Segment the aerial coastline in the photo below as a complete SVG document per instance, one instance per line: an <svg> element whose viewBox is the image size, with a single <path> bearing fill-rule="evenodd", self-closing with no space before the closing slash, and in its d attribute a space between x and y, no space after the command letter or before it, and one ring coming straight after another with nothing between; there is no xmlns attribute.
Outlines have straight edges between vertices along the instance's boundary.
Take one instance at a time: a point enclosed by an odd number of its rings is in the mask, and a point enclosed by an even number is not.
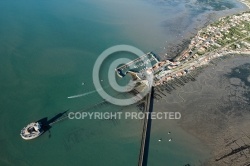
<svg viewBox="0 0 250 166"><path fill-rule="evenodd" d="M165 84L170 81L176 78L184 76L197 68L208 64L212 60L216 58L220 58L226 55L231 54L250 54L250 11L239 14L235 14L231 16L224 17L219 19L219 21L215 22L200 30L197 34L191 41L187 49L186 49L172 61L166 60L161 61L155 64L152 68L148 69L148 71L153 72L155 76L154 86ZM249 7L250 2L243 0L243 2Z"/></svg>
<svg viewBox="0 0 250 166"><path fill-rule="evenodd" d="M176 166L213 165L225 166L230 165L231 157L242 154L241 158L234 161L232 165L239 163L243 166L245 152L250 159L249 149L238 152L228 157L222 158L231 154L231 149L240 150L250 144L250 140L244 134L250 136L249 128L250 124L249 106L244 93L250 90L244 87L244 83L239 77L245 77L245 69L240 66L250 60L248 45L250 41L242 36L249 24L244 22L245 27L238 26L237 22L236 29L229 29L228 43L223 43L223 34L213 37L211 32L216 28L221 29L215 22L227 25L219 21L236 20L248 21L249 15L246 6L236 0L131 0L125 1L103 0L67 1L63 0L47 1L1 1L0 31L1 37L0 57L1 77L1 92L2 110L0 114L1 124L0 149L0 165L35 165L39 166L48 165L80 165L84 164L93 166L108 165L128 166L137 164L140 145L149 147L140 151L148 153L148 166L158 166L165 165ZM107 76L107 72L115 72L110 64L117 59L124 57L134 59L133 55L123 52L113 55L105 60L99 73L102 89L95 88L92 73L94 65L102 51L117 44L127 44L148 52L144 59L138 58L139 63L143 65L149 61L151 74L154 73L153 92L151 97L138 97L134 99L138 103L126 106L118 106L110 103L98 94L102 90L119 99L134 97L134 93L123 93L111 88L112 82ZM153 101L151 111L156 114L166 112L182 114L180 119L152 119L152 124L147 133L141 134L149 123L142 119L123 118L78 119L74 120L68 118L67 114L60 119L57 113L70 108L69 112L82 111L89 114L100 113L114 113L118 112L143 114L148 109L149 99ZM45 119L46 128L40 137L33 141L26 142L19 135L21 128L25 125L41 118ZM124 85L132 78L127 75L124 79L117 78L118 85ZM231 35L231 31L242 30L239 37ZM134 64L131 69L135 67L135 72L144 67ZM138 86L137 91L144 90L144 86ZM123 71L133 76L133 71ZM246 112L242 111L240 107L246 107ZM149 135L150 141L143 140ZM242 142L238 137L244 137ZM229 72L230 78L225 77ZM248 80L250 84L250 71ZM227 93L231 95L228 100ZM69 119L63 122L63 118ZM236 109L231 112L230 108Z"/></svg>
<svg viewBox="0 0 250 166"><path fill-rule="evenodd" d="M238 0L238 1L243 3L244 4L250 9L250 1L248 0Z"/></svg>
<svg viewBox="0 0 250 166"><path fill-rule="evenodd" d="M208 147L204 151L209 150L211 156L207 156L207 160L201 165L244 165L248 165L248 151L250 143L248 127L249 125L249 113L243 109L248 107L244 104L247 100L238 97L236 102L240 103L245 107L238 110L242 116L234 116L238 107L231 104L229 109L226 105L231 103L230 99L226 103L223 99L231 98L227 96L228 86L231 90L236 92L240 90L229 84L231 80L236 80L236 78L229 78L230 81L224 76L228 74L228 71L238 69L243 64L249 61L250 49L250 10L221 18L219 20L201 29L192 39L189 45L177 56L172 60L164 60L157 63L149 70L153 72L155 76L154 85L157 96L155 96L156 102L154 111L158 111L166 109L166 104L169 109L176 111L182 110L184 120L176 123L183 129L203 142ZM205 71L196 78L196 74L203 66L208 66ZM250 0L239 0L243 3L250 9ZM244 89L237 95L244 96L244 92L250 89ZM195 83L186 83L187 79L198 81ZM190 87L195 87L196 92L191 92ZM161 122L162 126L166 127L167 122ZM199 92L198 96L188 95ZM210 99L205 95L209 95L214 96ZM176 98L174 102L170 99ZM229 69L224 69L225 65ZM219 86L218 82L222 83ZM217 88L217 91L212 88ZM196 108L201 107L201 109Z"/></svg>

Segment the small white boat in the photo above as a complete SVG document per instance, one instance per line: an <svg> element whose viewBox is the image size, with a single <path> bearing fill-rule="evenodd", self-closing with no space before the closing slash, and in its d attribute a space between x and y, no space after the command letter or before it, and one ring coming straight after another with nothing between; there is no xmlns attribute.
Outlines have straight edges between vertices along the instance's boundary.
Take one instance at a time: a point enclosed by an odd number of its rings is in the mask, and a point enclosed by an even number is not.
<svg viewBox="0 0 250 166"><path fill-rule="evenodd" d="M44 130L43 131L41 123L37 122L32 122L22 129L20 134L22 138L26 140L30 140L38 137L42 134L43 134Z"/></svg>

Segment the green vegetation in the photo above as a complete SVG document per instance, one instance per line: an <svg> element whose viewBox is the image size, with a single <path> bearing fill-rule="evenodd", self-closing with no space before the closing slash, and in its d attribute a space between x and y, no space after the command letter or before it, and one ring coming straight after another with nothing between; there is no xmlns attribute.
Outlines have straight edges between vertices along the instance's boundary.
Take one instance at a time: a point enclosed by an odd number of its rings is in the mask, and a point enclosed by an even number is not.
<svg viewBox="0 0 250 166"><path fill-rule="evenodd" d="M185 57L181 60L189 61L193 59L197 59L199 57L203 57L212 55L211 52L217 52L221 54L235 50L240 51L246 51L250 50L250 36L249 38L250 32L250 11L239 14L225 17L214 23L209 25L205 28L199 31L199 33L191 40L191 44L189 46L189 51L193 52L190 57ZM244 38L248 37L247 39Z"/></svg>
<svg viewBox="0 0 250 166"><path fill-rule="evenodd" d="M246 38L245 41L250 43L250 37L248 38Z"/></svg>

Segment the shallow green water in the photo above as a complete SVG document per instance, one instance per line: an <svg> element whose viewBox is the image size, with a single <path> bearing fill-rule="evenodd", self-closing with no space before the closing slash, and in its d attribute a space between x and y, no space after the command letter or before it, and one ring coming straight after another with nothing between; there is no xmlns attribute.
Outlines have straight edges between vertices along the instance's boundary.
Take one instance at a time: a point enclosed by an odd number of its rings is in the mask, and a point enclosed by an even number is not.
<svg viewBox="0 0 250 166"><path fill-rule="evenodd" d="M72 100L67 98L69 96L93 91L92 74L93 65L98 55L108 47L119 44L127 44L135 46L146 52L160 47L165 44L165 40L174 41L172 32L166 33L166 28L162 24L166 17L162 10L158 10L157 6L141 1L116 2L108 0L99 1L75 0L70 1L64 0L39 1L25 0L0 0L0 99L1 103L0 120L0 165L118 165L125 166L137 164L140 142L142 122L134 120L121 120L116 122L104 120L70 120L59 123L53 126L50 133L46 133L37 139L28 142L21 139L19 135L21 128L32 121L45 117L51 118L58 113L69 109L76 111L82 108L86 108L102 100L96 92L81 98ZM123 108L108 105L89 111L117 111ZM136 109L132 106L122 109L131 111ZM108 86L107 79L103 74L104 84ZM196 160L195 156L190 156L189 160Z"/></svg>

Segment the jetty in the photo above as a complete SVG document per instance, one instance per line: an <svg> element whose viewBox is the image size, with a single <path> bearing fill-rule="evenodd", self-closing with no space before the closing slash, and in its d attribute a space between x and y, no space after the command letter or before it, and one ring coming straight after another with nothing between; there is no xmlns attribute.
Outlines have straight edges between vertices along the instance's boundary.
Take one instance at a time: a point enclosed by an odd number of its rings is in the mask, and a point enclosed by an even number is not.
<svg viewBox="0 0 250 166"><path fill-rule="evenodd" d="M152 65L152 64L159 63L159 59L157 55L156 54L152 52L149 52L131 61L116 68L115 70L119 77L124 77L128 71L132 69L139 73L143 71Z"/></svg>
<svg viewBox="0 0 250 166"><path fill-rule="evenodd" d="M151 116L150 114L153 110L153 102L154 88L152 88L148 95L146 97L144 112L146 115L146 112L148 116L149 117L145 116L143 125L143 129L142 133L141 142L140 152L139 155L138 166L146 166L147 164L148 155L149 147L150 134L151 126Z"/></svg>

